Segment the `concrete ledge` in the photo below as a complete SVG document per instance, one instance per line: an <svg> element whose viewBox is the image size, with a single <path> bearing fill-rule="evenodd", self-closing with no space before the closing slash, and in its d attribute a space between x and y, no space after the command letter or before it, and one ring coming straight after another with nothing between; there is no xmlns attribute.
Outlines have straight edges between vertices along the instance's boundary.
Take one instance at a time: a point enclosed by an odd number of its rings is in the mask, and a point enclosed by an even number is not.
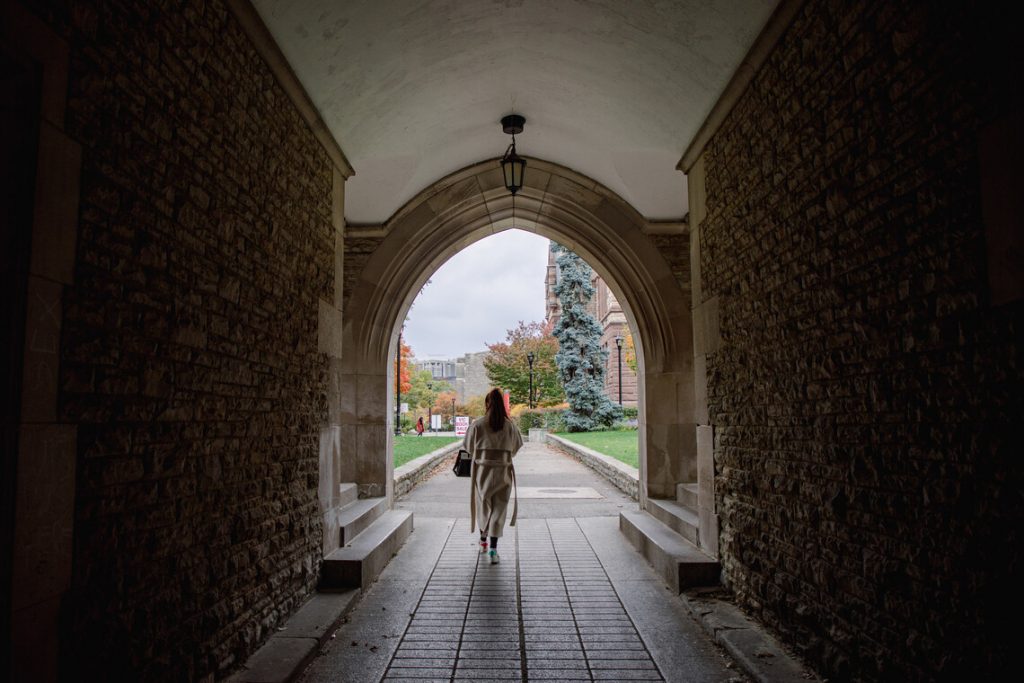
<svg viewBox="0 0 1024 683"><path fill-rule="evenodd" d="M430 474L441 460L457 452L462 445L462 441L457 441L417 458L394 470L394 494L396 498L407 493Z"/></svg>
<svg viewBox="0 0 1024 683"><path fill-rule="evenodd" d="M676 485L676 500L685 506L697 511L699 498L698 495L698 485L695 483L680 483Z"/></svg>
<svg viewBox="0 0 1024 683"><path fill-rule="evenodd" d="M676 501L649 498L647 502L646 511L688 541L696 545L698 544L698 537L699 519L697 513Z"/></svg>
<svg viewBox="0 0 1024 683"><path fill-rule="evenodd" d="M349 544L334 551L324 558L321 568L320 590L356 587L367 588L401 547L413 530L413 513L402 510L391 510L384 513Z"/></svg>
<svg viewBox="0 0 1024 683"><path fill-rule="evenodd" d="M719 583L721 571L720 564L654 517L643 511L622 511L619 516L619 530L647 560L677 594L690 587L715 585Z"/></svg>
<svg viewBox="0 0 1024 683"><path fill-rule="evenodd" d="M348 544L387 510L387 499L383 497L359 499L340 510L337 516L337 526L339 530L339 543L341 547Z"/></svg>
<svg viewBox="0 0 1024 683"><path fill-rule="evenodd" d="M638 500L639 480L638 470L616 459L555 435L548 433L547 438L548 445L554 446L580 461L584 465L598 473L634 500Z"/></svg>
<svg viewBox="0 0 1024 683"><path fill-rule="evenodd" d="M351 610L359 594L358 588L336 593L317 593L286 621L283 627L247 660L243 668L229 679L233 683L285 683L296 679L303 671L322 646L333 634L346 614Z"/></svg>
<svg viewBox="0 0 1024 683"><path fill-rule="evenodd" d="M696 589L680 594L680 600L710 636L728 652L754 681L761 683L792 683L822 680L796 658L781 647L777 641L760 626L746 616L734 604L714 597L718 591Z"/></svg>

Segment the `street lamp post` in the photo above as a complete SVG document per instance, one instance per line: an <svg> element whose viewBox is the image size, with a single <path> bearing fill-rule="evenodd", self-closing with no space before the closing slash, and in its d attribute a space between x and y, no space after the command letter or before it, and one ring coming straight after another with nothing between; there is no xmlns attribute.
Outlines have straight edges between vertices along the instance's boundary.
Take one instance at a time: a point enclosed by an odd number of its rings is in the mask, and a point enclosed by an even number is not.
<svg viewBox="0 0 1024 683"><path fill-rule="evenodd" d="M429 397L428 408L428 429L432 432L434 431L432 425L432 403L434 399L432 392L432 382L427 382L428 393Z"/></svg>
<svg viewBox="0 0 1024 683"><path fill-rule="evenodd" d="M527 358L529 366L529 401L528 399L529 408L533 409L534 405L533 374L533 364L535 357L534 353L532 351L527 353Z"/></svg>
<svg viewBox="0 0 1024 683"><path fill-rule="evenodd" d="M615 341L617 349L618 361L618 402L621 408L622 404L622 350L623 338L620 336L616 336Z"/></svg>
<svg viewBox="0 0 1024 683"><path fill-rule="evenodd" d="M452 420L451 420L453 432L455 431L455 417L456 399L453 397L451 401L452 405Z"/></svg>
<svg viewBox="0 0 1024 683"><path fill-rule="evenodd" d="M395 423L394 432L395 436L400 436L401 432L400 414L401 392L401 330L398 335L396 358L396 393L395 416Z"/></svg>

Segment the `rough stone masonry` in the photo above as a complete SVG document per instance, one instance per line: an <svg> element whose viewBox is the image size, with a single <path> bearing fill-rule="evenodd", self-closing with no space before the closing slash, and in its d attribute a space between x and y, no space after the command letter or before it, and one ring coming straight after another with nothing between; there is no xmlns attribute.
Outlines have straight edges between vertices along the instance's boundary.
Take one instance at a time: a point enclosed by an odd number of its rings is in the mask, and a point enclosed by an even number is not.
<svg viewBox="0 0 1024 683"><path fill-rule="evenodd" d="M317 494L319 429L326 419L327 361L317 350L317 300L332 297L334 234L330 218L332 171L326 155L226 7L218 2L83 2L65 15L62 2L38 9L72 44L68 130L84 147L76 283L66 293L62 367L62 419L79 425L73 590L67 623L68 675L77 679L198 680L234 668L315 587L321 546Z"/></svg>
<svg viewBox="0 0 1024 683"><path fill-rule="evenodd" d="M996 21L958 3L841 2L809 0L705 151L708 214L700 233L704 300L719 296L721 348L708 356L708 398L715 439L716 501L721 518L721 557L726 579L739 601L837 680L962 680L1009 665L1013 643L1001 624L1019 618L1019 601L1010 598L1019 577L1021 501L1021 295L999 306L988 288L986 242L994 237L982 217L979 139L1012 110L999 94L1008 84L998 76L1012 66L994 60L984 45L1002 41Z"/></svg>

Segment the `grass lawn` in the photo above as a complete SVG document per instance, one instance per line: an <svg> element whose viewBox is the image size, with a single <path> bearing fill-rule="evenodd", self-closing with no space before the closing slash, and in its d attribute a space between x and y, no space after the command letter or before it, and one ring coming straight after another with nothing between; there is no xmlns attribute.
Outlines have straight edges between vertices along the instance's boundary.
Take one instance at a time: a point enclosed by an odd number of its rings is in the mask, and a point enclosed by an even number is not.
<svg viewBox="0 0 1024 683"><path fill-rule="evenodd" d="M638 432L634 430L625 430L623 431L613 431L558 433L558 436L619 460L633 467L638 467Z"/></svg>
<svg viewBox="0 0 1024 683"><path fill-rule="evenodd" d="M431 452L451 443L461 440L461 437L446 437L428 436L402 435L394 438L394 464L396 468L418 457Z"/></svg>

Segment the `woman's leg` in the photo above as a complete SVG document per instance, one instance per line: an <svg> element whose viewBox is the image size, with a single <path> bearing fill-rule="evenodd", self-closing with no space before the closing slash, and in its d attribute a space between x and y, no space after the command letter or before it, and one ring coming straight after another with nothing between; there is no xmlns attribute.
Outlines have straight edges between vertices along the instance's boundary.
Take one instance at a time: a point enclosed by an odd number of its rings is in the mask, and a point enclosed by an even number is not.
<svg viewBox="0 0 1024 683"><path fill-rule="evenodd" d="M497 564L499 561L499 557L497 551L498 536L491 536L490 541L491 545L489 553L489 560L491 564Z"/></svg>

